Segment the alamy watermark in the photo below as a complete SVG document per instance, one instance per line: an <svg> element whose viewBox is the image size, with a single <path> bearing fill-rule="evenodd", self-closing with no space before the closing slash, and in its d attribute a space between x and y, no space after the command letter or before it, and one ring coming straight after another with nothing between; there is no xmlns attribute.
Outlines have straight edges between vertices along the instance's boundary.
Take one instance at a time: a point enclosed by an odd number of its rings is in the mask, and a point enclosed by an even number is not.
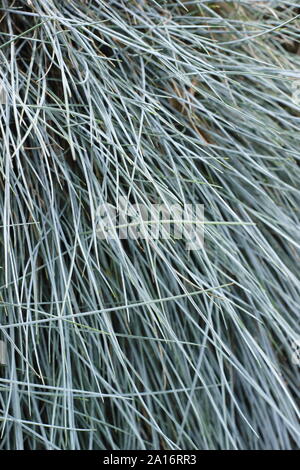
<svg viewBox="0 0 300 470"><path fill-rule="evenodd" d="M2 104L6 104L7 100L7 97L6 92L4 88L3 82L2 82L0 78L0 105Z"/></svg>
<svg viewBox="0 0 300 470"><path fill-rule="evenodd" d="M101 204L97 209L96 217L97 237L102 240L115 240L119 239L144 240L152 240L165 239L184 240L186 245L186 250L196 250L203 249L204 235L204 204L185 204L182 206L179 204L166 205L162 204L151 204L147 205L139 204L131 204L126 197L120 197L118 203L117 207L107 203Z"/></svg>
<svg viewBox="0 0 300 470"><path fill-rule="evenodd" d="M6 353L6 345L4 341L0 341L0 365L5 365L7 364Z"/></svg>
<svg viewBox="0 0 300 470"><path fill-rule="evenodd" d="M291 359L293 364L300 366L300 338L299 336L292 344L292 354Z"/></svg>
<svg viewBox="0 0 300 470"><path fill-rule="evenodd" d="M300 78L297 78L292 81L291 89L292 87L292 98L293 102L297 105L300 105Z"/></svg>

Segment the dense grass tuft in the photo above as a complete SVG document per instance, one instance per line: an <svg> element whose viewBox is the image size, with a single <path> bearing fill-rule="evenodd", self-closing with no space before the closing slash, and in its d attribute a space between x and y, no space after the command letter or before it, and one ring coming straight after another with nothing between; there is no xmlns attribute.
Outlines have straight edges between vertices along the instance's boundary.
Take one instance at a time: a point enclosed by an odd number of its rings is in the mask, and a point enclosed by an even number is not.
<svg viewBox="0 0 300 470"><path fill-rule="evenodd" d="M0 15L0 186L1 233L0 244L0 339L7 348L6 365L1 365L0 426L2 430L0 449L289 449L300 446L299 409L299 368L293 352L299 336L300 281L299 277L300 217L299 165L300 81L300 21L295 3L285 1L111 0L2 0ZM97 207L105 202L116 206L121 196L134 204L205 204L205 249L188 251L183 240L101 240L97 234Z"/></svg>

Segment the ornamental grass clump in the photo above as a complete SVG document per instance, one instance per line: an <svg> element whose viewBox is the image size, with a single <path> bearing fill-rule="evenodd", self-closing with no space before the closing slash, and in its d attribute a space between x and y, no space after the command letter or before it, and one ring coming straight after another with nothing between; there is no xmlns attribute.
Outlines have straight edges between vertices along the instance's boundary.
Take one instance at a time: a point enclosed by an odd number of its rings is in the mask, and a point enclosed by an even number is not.
<svg viewBox="0 0 300 470"><path fill-rule="evenodd" d="M300 202L299 130L300 118L300 15L295 3L285 1L133 0L2 0L0 11L0 234L0 422L1 434L0 449L175 449L294 449L300 446L299 408ZM151 210L159 204L170 214L173 207L204 206L204 220L182 222L185 228L204 230L204 242L190 250L186 239L166 230L181 221L162 220L159 235L145 237L138 207ZM99 207L129 214L122 226L131 230L127 237L119 237L112 217L99 217ZM111 228L103 236L103 219Z"/></svg>

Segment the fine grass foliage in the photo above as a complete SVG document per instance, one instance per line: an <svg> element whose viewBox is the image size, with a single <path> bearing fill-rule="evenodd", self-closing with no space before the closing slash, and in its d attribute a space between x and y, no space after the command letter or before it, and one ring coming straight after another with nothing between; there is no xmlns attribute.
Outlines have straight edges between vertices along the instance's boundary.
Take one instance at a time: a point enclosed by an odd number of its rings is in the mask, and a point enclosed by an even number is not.
<svg viewBox="0 0 300 470"><path fill-rule="evenodd" d="M299 367L293 349L299 338L300 182L300 75L299 10L294 3L285 1L111 0L1 0L0 11L0 338L6 356L0 368L0 449L175 449L294 449L300 446L299 407ZM100 240L97 234L97 209L102 203L118 207L119 197L150 208L154 204L204 204L204 249L187 250L183 239Z"/></svg>

